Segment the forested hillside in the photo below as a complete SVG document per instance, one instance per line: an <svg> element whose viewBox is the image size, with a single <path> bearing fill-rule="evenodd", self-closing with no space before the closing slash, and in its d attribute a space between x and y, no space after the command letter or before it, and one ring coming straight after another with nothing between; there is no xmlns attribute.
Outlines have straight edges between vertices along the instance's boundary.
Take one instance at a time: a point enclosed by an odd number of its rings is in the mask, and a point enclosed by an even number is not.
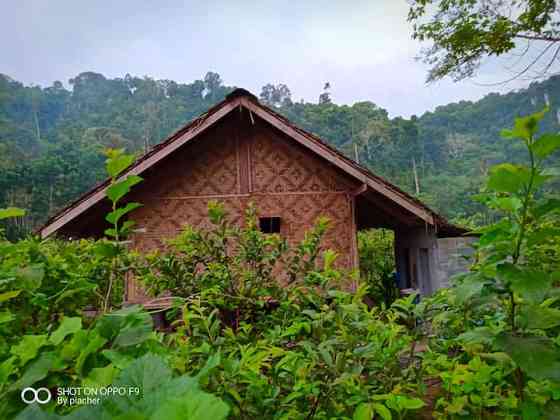
<svg viewBox="0 0 560 420"><path fill-rule="evenodd" d="M232 87L225 86L218 74L210 72L202 79L186 84L127 75L123 78L109 79L98 73L84 72L70 80L71 91L58 82L49 87L27 86L0 74L0 207L16 206L28 209L28 215L9 227L11 234L25 233L44 221L51 214L103 178L103 148L121 146L134 153L141 153L225 97ZM317 134L353 158L426 202L452 219L474 216L480 209L469 197L478 191L489 166L500 161L516 161L525 157L522 147L500 139L499 129L509 124L515 116L541 110L548 101L553 112L548 113L542 125L546 132L558 131L557 111L560 100L560 77L554 77L542 83L535 83L525 90L504 95L492 94L477 102L463 102L440 107L419 117L390 119L386 110L371 102L359 102L350 106L331 103L328 83L318 95L317 103L294 102L287 85L266 85L260 93L261 101L273 107L302 127Z"/></svg>

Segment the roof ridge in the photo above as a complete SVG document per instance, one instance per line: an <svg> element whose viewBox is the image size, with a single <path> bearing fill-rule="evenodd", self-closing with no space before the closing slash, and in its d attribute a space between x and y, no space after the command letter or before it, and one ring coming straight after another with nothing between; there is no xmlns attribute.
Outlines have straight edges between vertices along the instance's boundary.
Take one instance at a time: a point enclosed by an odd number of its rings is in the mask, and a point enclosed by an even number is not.
<svg viewBox="0 0 560 420"><path fill-rule="evenodd" d="M301 135L335 157L339 159L359 172L373 180L410 203L419 207L432 217L434 226L440 226L455 227L442 216L431 209L420 200L401 189L348 157L316 135L292 123L288 118L260 102L257 97L247 90L242 88L236 88L221 101L210 108L198 117L192 120L168 136L161 142L155 145L137 159L121 173L124 177L142 163L174 143L186 134L192 132L202 125L211 117L227 105L237 100L240 106L244 106L243 100L247 100ZM60 219L75 208L108 186L111 178L107 178L93 187L77 199L73 201L48 219L37 231L42 234L45 229ZM217 117L216 121L212 121L207 128L232 111L233 107ZM145 168L139 170L139 174L155 163L155 161ZM196 137L200 133L195 133L192 138ZM191 140L186 138L185 142ZM78 213L87 210L87 208ZM101 198L92 205L97 203Z"/></svg>

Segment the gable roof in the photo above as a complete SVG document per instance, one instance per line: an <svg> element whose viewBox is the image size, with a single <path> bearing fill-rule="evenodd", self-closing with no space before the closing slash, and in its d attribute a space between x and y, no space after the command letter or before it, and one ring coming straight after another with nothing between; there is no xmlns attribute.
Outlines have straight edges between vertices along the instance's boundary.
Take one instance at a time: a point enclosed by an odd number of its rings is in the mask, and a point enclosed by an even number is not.
<svg viewBox="0 0 560 420"><path fill-rule="evenodd" d="M390 200L409 213L447 236L457 236L466 233L464 229L451 225L443 218L420 201L347 157L316 136L296 126L286 118L259 102L257 98L247 90L238 88L229 94L225 99L154 147L128 167L121 176L139 175L193 139L236 109L242 107L248 110L305 147L326 160L362 184L364 191L369 189ZM38 231L42 238L49 236L82 214L105 198L110 179L107 179L50 218Z"/></svg>

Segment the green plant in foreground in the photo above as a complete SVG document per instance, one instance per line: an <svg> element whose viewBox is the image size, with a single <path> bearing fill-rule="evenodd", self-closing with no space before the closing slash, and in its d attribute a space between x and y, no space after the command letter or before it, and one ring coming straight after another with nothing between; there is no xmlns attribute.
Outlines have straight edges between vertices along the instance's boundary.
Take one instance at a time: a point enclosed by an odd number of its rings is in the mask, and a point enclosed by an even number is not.
<svg viewBox="0 0 560 420"><path fill-rule="evenodd" d="M31 419L40 420L57 420L61 419L76 420L102 419L169 420L203 420L210 419L221 420L226 418L230 408L216 397L201 390L198 382L213 367L209 364L194 377L186 375L175 377L163 358L148 354L131 362L116 378L111 385L115 387L121 387L127 390L139 390L125 396L109 396L101 397L99 403L80 408L67 415L59 416L42 411L36 403L30 406L16 417L17 420Z"/></svg>
<svg viewBox="0 0 560 420"><path fill-rule="evenodd" d="M134 162L134 156L124 153L123 149L108 149L106 152L107 157L106 164L106 170L110 178L110 184L106 192L107 197L111 202L111 212L107 214L105 219L113 226L105 230L105 234L113 240L107 243L100 243L98 247L98 252L113 259L113 271L110 276L102 309L104 313L110 309L112 300L113 286L117 278L124 276L126 269L121 267L121 257L124 253L125 238L130 234L135 222L131 220L126 220L126 217L129 213L142 206L140 203L134 202L123 203L124 199L133 186L141 182L142 178L136 175L128 175L124 178L120 175Z"/></svg>
<svg viewBox="0 0 560 420"><path fill-rule="evenodd" d="M467 331L458 338L465 349L487 359L504 359L513 366L510 378L514 384L521 411L526 416L530 414L537 416L548 410L556 409L557 404L552 402L546 407L527 400L526 389L528 378L560 384L560 346L557 338L560 331L560 290L554 286L560 279L560 274L526 257L529 249L533 249L555 237L560 237L560 230L555 226L560 208L560 200L553 198L541 198L538 191L544 184L554 178L554 172L546 169L546 159L560 148L560 134L538 134L538 123L544 117L544 112L516 119L514 129L502 131L503 137L513 140L520 140L528 151L528 164L504 163L491 168L485 193L479 198L489 207L503 214L499 221L476 231L481 235L477 245L478 262L473 266L473 271L459 279L453 293L455 304L462 308L463 326Z"/></svg>

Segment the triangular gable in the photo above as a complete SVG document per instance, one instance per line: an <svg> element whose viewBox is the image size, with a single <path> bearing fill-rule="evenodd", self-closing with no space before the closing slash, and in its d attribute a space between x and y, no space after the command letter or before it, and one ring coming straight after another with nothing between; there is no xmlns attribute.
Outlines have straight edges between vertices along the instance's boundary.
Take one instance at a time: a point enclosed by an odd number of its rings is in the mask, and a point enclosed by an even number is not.
<svg viewBox="0 0 560 420"><path fill-rule="evenodd" d="M123 173L123 177L133 174L139 175L205 131L239 107L243 107L285 134L289 137L337 167L344 172L360 182L365 190L370 189L394 203L426 224L435 228L442 227L453 228L443 218L413 197L349 159L317 137L297 127L284 117L267 107L260 104L255 96L243 89L237 89L230 93L224 100L153 148L147 153L139 158ZM75 219L106 197L106 191L110 180L106 180L58 213L47 222L39 231L42 238L51 235L71 221Z"/></svg>

